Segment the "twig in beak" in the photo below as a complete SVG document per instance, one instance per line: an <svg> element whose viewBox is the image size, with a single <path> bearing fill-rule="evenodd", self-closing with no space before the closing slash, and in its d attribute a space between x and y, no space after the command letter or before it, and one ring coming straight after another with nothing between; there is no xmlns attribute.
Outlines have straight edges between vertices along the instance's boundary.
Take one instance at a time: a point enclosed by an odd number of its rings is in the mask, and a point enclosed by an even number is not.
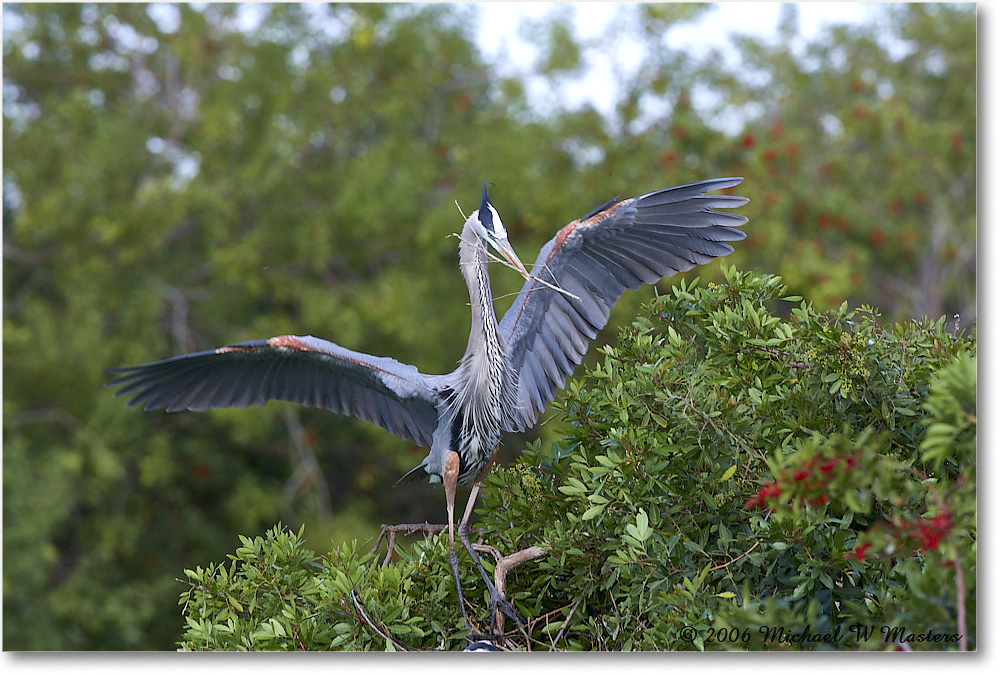
<svg viewBox="0 0 1000 675"><path fill-rule="evenodd" d="M563 294L579 302L581 301L580 297L550 283L539 277L529 273L528 278L538 282L553 290ZM497 256L487 249L487 255L490 260L500 263L521 274L521 271L505 259Z"/></svg>

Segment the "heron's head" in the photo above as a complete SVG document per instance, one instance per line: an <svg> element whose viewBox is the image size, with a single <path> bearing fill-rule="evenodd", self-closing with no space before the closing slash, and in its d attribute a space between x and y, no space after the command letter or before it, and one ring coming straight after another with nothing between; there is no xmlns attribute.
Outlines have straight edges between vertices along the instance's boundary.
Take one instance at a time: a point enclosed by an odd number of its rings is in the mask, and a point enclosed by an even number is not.
<svg viewBox="0 0 1000 675"><path fill-rule="evenodd" d="M469 216L468 222L476 236L485 244L489 244L507 260L524 278L528 279L529 275L508 241L508 236L498 213L490 201L487 189L488 182L483 184L482 193L482 200L479 208Z"/></svg>

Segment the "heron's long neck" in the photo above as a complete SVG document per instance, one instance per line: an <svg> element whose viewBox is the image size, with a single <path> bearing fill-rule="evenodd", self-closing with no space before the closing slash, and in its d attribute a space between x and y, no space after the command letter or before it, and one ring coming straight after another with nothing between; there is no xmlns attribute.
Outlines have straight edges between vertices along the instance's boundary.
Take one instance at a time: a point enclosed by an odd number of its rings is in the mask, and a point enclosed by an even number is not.
<svg viewBox="0 0 1000 675"><path fill-rule="evenodd" d="M488 257L485 247L469 226L465 226L462 233L459 248L461 269L469 291L471 310L471 328L469 342L463 362L479 357L496 356L505 356L490 353L497 348L503 349L492 299L490 282L487 270ZM477 372L486 372L489 368L476 368Z"/></svg>
<svg viewBox="0 0 1000 675"><path fill-rule="evenodd" d="M468 346L459 369L459 394L467 414L472 415L472 421L478 428L483 424L500 424L500 418L508 414L513 406L513 379L511 375L505 345L500 333L494 309L489 278L487 272L487 253L485 247L469 226L463 229L459 248L461 270L468 286L471 308L471 328Z"/></svg>

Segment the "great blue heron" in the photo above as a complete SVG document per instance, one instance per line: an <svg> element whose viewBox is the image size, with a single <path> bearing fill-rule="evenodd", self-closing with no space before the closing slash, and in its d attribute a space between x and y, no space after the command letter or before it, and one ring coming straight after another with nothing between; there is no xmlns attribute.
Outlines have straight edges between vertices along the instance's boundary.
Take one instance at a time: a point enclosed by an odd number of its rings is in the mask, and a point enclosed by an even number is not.
<svg viewBox="0 0 1000 675"><path fill-rule="evenodd" d="M284 400L361 418L430 450L426 458L408 475L421 470L445 486L451 563L462 613L466 616L454 543L454 506L456 485L473 484L458 533L491 591L491 617L498 605L521 625L517 612L496 590L468 539L468 522L481 484L491 467L503 433L529 429L586 353L588 343L607 322L611 308L623 292L708 262L733 250L727 241L744 239L745 217L712 209L741 207L747 198L705 193L738 185L742 178L721 178L652 192L621 201L613 200L565 226L543 246L530 275L509 244L506 231L484 185L480 207L465 220L459 243L460 266L470 294L472 321L467 349L456 371L445 375L426 375L391 358L367 355L312 336L281 336L236 344L110 372L119 376L109 384L124 386L116 395L133 394L128 405L171 411L264 405L269 399ZM501 322L496 319L487 271L490 245L527 280Z"/></svg>

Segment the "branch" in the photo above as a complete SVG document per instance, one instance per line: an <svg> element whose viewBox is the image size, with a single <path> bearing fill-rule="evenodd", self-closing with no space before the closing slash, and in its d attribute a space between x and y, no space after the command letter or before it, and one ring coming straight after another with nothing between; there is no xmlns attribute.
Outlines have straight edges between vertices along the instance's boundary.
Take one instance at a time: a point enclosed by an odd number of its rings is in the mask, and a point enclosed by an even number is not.
<svg viewBox="0 0 1000 675"><path fill-rule="evenodd" d="M570 623L572 617L581 603L583 597L581 594L573 604L571 609L558 633L552 643L553 649L558 642L559 642Z"/></svg>
<svg viewBox="0 0 1000 675"><path fill-rule="evenodd" d="M382 632L368 617L358 596L356 590L351 589L351 597L358 612L363 621L385 640L393 644L396 649L400 651L412 651L404 645L396 640L386 633Z"/></svg>
<svg viewBox="0 0 1000 675"><path fill-rule="evenodd" d="M957 602L957 629L959 636L959 651L963 652L968 651L968 647L966 633L966 615L964 579L961 563L957 549L954 556L954 563L956 578Z"/></svg>
<svg viewBox="0 0 1000 675"><path fill-rule="evenodd" d="M293 475L285 482L283 493L286 503L285 507L290 510L294 497L304 485L313 485L317 506L317 510L322 518L329 520L332 516L329 487L321 469L312 444L308 441L298 413L285 407L280 413L299 461L292 461L295 468Z"/></svg>
<svg viewBox="0 0 1000 675"><path fill-rule="evenodd" d="M383 569L390 563L395 552L395 540L398 533L408 535L423 531L427 537L439 533L448 527L444 524L432 524L426 523L387 525L382 523L380 534L369 554L375 554L378 550L384 537L388 532L387 553L382 565ZM482 537L483 529L479 527L471 527L468 531L477 533Z"/></svg>
<svg viewBox="0 0 1000 675"><path fill-rule="evenodd" d="M475 548L488 551L498 558L494 571L494 584L501 597L507 600L506 586L508 573L516 567L526 562L543 557L548 552L543 547L533 546L504 557L499 557L498 551L490 546L478 546ZM502 634L504 630L505 615L497 608L496 617L497 633Z"/></svg>
<svg viewBox="0 0 1000 675"><path fill-rule="evenodd" d="M759 539L752 547L735 558L724 564L720 564L712 567L710 571L714 571L726 568L730 565L751 553L760 543Z"/></svg>
<svg viewBox="0 0 1000 675"><path fill-rule="evenodd" d="M580 297L542 279L534 274L529 274L527 278L531 280L536 281L546 286L551 289L577 301L582 302ZM521 274L521 272L515 268L506 260L495 255L488 250L485 253L490 261L499 263ZM460 238L460 234L453 233L449 236Z"/></svg>
<svg viewBox="0 0 1000 675"><path fill-rule="evenodd" d="M171 331L178 353L192 352L194 344L188 325L189 303L184 294L178 289L168 284L164 284L162 292L165 299L172 307Z"/></svg>

